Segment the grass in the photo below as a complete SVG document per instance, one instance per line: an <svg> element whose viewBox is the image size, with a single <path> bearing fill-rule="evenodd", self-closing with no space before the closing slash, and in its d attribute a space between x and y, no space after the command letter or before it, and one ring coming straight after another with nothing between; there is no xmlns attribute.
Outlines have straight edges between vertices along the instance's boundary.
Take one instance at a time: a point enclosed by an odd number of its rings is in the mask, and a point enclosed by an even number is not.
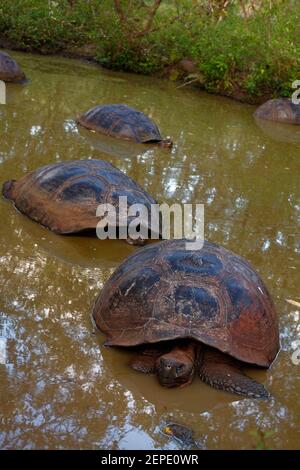
<svg viewBox="0 0 300 470"><path fill-rule="evenodd" d="M166 74L173 79L179 79L197 83L208 92L219 93L255 102L271 97L290 96L292 92L291 83L300 77L300 12L298 0L249 1L231 0L226 8L217 8L223 1L191 0L162 0L155 14L149 23L154 0L120 0L121 15L117 13L113 0L0 0L0 42L22 50L46 53L57 53L89 44L94 46L94 59L103 66L114 69L146 74ZM186 57L196 63L192 73L178 71L177 64ZM249 9L245 15L245 8L251 4L257 8ZM214 10L208 9L212 5L216 6Z"/></svg>

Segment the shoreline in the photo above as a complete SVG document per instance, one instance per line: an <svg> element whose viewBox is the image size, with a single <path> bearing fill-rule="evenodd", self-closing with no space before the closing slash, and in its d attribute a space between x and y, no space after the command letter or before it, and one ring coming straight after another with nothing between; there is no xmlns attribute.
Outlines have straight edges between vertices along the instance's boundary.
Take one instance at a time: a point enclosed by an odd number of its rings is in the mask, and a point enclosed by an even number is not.
<svg viewBox="0 0 300 470"><path fill-rule="evenodd" d="M185 58L174 64L166 66L162 71L150 74L144 74L144 76L151 76L176 83L179 88L189 87L204 91L209 94L217 96L221 96L243 103L253 105L259 105L272 98L270 94L259 97L253 97L248 95L237 86L230 90L221 90L217 92L210 92L205 89L205 84L202 80L201 73L197 67L196 62L189 58ZM82 46L77 46L61 49L63 50L50 52L42 49L38 50L37 49L27 50L8 40L0 39L0 48L6 50L47 56L51 56L55 55L63 57L85 61L95 64L104 69L128 73L121 69L106 67L100 64L95 57L97 46L94 44L86 44ZM142 75L135 72L130 72L131 74ZM190 78L191 74L194 78Z"/></svg>

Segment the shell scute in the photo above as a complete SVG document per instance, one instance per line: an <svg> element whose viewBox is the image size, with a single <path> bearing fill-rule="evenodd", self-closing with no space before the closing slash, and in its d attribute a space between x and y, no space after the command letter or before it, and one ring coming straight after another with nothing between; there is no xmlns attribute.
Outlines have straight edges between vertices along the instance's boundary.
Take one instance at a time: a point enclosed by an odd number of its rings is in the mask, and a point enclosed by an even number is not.
<svg viewBox="0 0 300 470"><path fill-rule="evenodd" d="M48 166L41 171L36 173L33 180L40 188L50 193L55 193L65 182L70 182L71 178L78 177L89 173L89 170L83 166L79 165L64 165L58 164L53 166L55 167Z"/></svg>
<svg viewBox="0 0 300 470"><path fill-rule="evenodd" d="M197 323L201 322L201 318L205 322L215 320L218 314L218 304L215 298L207 289L200 287L193 287L182 285L176 287L174 299L176 315L185 317L189 320L196 319Z"/></svg>
<svg viewBox="0 0 300 470"><path fill-rule="evenodd" d="M252 297L249 291L241 284L241 280L235 277L226 277L223 281L224 288L227 291L231 301L232 307L232 311L229 311L227 317L229 321L238 317L239 312L243 309L250 309L252 304Z"/></svg>
<svg viewBox="0 0 300 470"><path fill-rule="evenodd" d="M194 252L185 250L180 250L170 253L165 256L166 261L168 262L172 270L177 271L182 271L186 273L196 274L206 276L212 276L217 275L223 268L222 263L217 254L210 253L204 251L197 256L194 255Z"/></svg>
<svg viewBox="0 0 300 470"><path fill-rule="evenodd" d="M92 175L87 177L81 177L75 181L71 181L64 189L57 194L57 199L62 202L68 202L82 204L86 204L89 200L100 203L105 201L105 197L107 192L107 184L104 183L96 177Z"/></svg>

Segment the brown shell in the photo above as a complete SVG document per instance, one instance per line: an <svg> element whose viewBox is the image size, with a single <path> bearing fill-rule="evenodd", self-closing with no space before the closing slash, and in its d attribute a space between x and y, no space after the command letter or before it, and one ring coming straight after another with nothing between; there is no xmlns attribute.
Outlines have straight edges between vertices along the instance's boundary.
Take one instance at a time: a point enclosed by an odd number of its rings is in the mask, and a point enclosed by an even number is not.
<svg viewBox="0 0 300 470"><path fill-rule="evenodd" d="M273 99L268 101L263 104L256 110L254 114L255 118L268 120L277 122L293 124L300 124L300 104L294 104L291 99L285 98L280 98L278 99Z"/></svg>
<svg viewBox="0 0 300 470"><path fill-rule="evenodd" d="M15 60L6 53L2 52L0 52L0 80L2 80L6 82L15 82L17 83L25 81L26 79L25 75Z"/></svg>
<svg viewBox="0 0 300 470"><path fill-rule="evenodd" d="M77 119L77 123L87 128L113 137L117 137L129 140L133 140L139 143L156 142L162 141L162 138L158 128L145 114L135 109L123 104L110 104L106 105L99 105L89 110Z"/></svg>
<svg viewBox="0 0 300 470"><path fill-rule="evenodd" d="M2 192L5 197L13 201L18 210L25 214L30 218L47 227L57 233L72 233L95 228L100 219L96 215L96 209L100 203L112 203L117 209L120 196L127 196L128 205L136 203L144 204L150 211L150 205L157 202L141 188L138 184L125 174L108 162L99 160L77 160L79 161L62 162L42 167L29 173L17 181L12 180L4 183Z"/></svg>
<svg viewBox="0 0 300 470"><path fill-rule="evenodd" d="M97 326L107 337L106 345L115 346L131 346L181 338L191 338L212 346L243 361L263 366L269 366L274 359L279 347L279 338L276 312L271 298L264 284L254 269L241 257L220 246L206 242L201 250L186 250L184 240L162 241L141 249L126 259L117 269L105 285L94 305L93 316Z"/></svg>

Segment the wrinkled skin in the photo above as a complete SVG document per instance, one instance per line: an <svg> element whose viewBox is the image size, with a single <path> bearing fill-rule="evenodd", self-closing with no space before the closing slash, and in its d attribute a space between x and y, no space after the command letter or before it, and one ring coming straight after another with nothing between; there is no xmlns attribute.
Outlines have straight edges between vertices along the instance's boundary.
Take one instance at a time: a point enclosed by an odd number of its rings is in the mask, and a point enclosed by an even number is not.
<svg viewBox="0 0 300 470"><path fill-rule="evenodd" d="M158 141L158 145L163 148L166 148L171 149L173 147L173 143L171 139L169 138L163 140L159 142Z"/></svg>
<svg viewBox="0 0 300 470"><path fill-rule="evenodd" d="M191 383L196 372L202 381L217 389L251 398L268 399L270 395L263 385L257 382L243 373L241 362L213 348L192 341L176 344L175 342L172 349L166 352L160 348L147 348L133 359L131 363L131 367L136 370L145 373L156 373L160 384L169 388L186 386Z"/></svg>
<svg viewBox="0 0 300 470"><path fill-rule="evenodd" d="M196 361L197 348L195 343L191 342L186 345L176 346L169 352L160 356L156 360L155 367L160 384L169 388L185 386L192 382L194 377Z"/></svg>
<svg viewBox="0 0 300 470"><path fill-rule="evenodd" d="M128 237L126 240L127 243L134 246L144 246L146 242L147 241L141 238L135 239L131 239L133 238Z"/></svg>

